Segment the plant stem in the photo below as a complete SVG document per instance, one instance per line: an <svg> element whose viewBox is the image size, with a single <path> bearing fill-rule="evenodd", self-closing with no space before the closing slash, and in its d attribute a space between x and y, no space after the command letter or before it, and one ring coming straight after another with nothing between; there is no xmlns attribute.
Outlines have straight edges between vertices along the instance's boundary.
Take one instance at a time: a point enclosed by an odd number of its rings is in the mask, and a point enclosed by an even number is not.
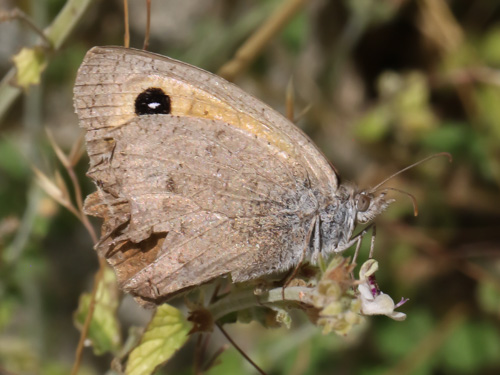
<svg viewBox="0 0 500 375"><path fill-rule="evenodd" d="M44 30L44 34L46 38L51 44L53 52L59 50L63 43L74 29L77 23L82 17L86 10L94 0L68 0L65 5L54 20L51 25ZM16 74L16 68L12 67L3 78L0 83L0 118L1 120L10 107L22 92L20 88L10 85Z"/></svg>
<svg viewBox="0 0 500 375"><path fill-rule="evenodd" d="M311 294L312 288L302 287L287 287L285 290L285 294L286 300L283 300L282 295L283 290L281 287L272 289L260 295L255 295L255 287L250 287L239 290L236 290L227 296L209 306L208 309L211 312L214 319L216 321L233 312L243 310L255 306L259 306L269 304L274 304L281 303L285 304L294 303L302 303L311 304Z"/></svg>

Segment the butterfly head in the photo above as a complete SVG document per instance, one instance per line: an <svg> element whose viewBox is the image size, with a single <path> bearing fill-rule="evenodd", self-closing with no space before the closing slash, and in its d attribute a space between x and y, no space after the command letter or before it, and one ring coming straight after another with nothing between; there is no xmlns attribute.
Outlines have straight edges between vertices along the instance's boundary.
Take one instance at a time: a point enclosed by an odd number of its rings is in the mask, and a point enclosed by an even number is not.
<svg viewBox="0 0 500 375"><path fill-rule="evenodd" d="M379 192L363 191L355 193L353 198L354 202L354 206L356 210L356 222L362 224L367 223L371 221L378 215L386 209L395 199L387 199L386 196L387 192L383 190Z"/></svg>
<svg viewBox="0 0 500 375"><path fill-rule="evenodd" d="M387 189L369 190L359 190L356 185L349 182L346 182L340 185L331 203L327 205L320 215L322 253L326 255L336 252L341 252L347 249L352 245L353 235L356 228L357 224L365 224L371 222L391 204L395 200L386 198L387 193ZM313 251L312 261L315 261L317 254Z"/></svg>

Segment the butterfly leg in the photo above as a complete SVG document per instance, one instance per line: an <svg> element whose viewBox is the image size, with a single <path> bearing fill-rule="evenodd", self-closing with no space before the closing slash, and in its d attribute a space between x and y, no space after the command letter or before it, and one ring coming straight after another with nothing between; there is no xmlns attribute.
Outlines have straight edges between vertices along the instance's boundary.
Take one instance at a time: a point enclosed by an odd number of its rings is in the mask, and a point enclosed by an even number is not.
<svg viewBox="0 0 500 375"><path fill-rule="evenodd" d="M352 264L356 263L357 257L358 256L361 245L362 239L364 235L370 228L371 226L372 232L369 255L369 259L373 258L374 248L376 233L376 225L372 224L354 238L357 242L356 249L354 254Z"/></svg>
<svg viewBox="0 0 500 375"><path fill-rule="evenodd" d="M357 239L357 243L355 251L352 262L352 264L356 264L357 259L361 245L362 241L362 237L358 237Z"/></svg>
<svg viewBox="0 0 500 375"><path fill-rule="evenodd" d="M369 259L373 258L374 248L375 239L376 235L376 225L373 225L372 233L371 242L370 246Z"/></svg>
<svg viewBox="0 0 500 375"><path fill-rule="evenodd" d="M338 247L335 251L336 253L340 253L348 249L356 243L359 247L358 243L367 232L374 227L374 223L371 223L365 228L360 232L353 237L345 244Z"/></svg>

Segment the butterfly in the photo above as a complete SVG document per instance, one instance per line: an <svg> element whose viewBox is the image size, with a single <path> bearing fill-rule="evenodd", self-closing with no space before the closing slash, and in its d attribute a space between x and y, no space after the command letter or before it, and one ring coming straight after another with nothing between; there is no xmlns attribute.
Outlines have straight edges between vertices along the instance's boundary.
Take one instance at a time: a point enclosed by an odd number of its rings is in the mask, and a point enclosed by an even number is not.
<svg viewBox="0 0 500 375"><path fill-rule="evenodd" d="M305 261L317 264L320 258L345 251L360 239L354 232L357 225L370 222L392 202L384 189L359 190L354 184L340 184L337 172L318 148L300 129L276 111L231 83L206 71L176 60L146 51L119 47L94 47L86 55L78 71L74 91L74 104L80 126L84 129L90 165L87 175L96 183L97 191L87 197L84 207L86 213L103 219L101 239L95 248L115 270L120 287L143 304L158 304L176 294L222 276L230 276L233 282L242 282L290 270Z"/></svg>

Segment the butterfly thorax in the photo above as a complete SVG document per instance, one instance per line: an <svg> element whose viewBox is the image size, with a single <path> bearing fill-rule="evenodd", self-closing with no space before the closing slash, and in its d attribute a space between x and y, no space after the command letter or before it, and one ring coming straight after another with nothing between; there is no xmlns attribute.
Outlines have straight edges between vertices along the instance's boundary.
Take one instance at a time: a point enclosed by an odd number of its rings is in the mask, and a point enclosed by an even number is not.
<svg viewBox="0 0 500 375"><path fill-rule="evenodd" d="M365 224L371 222L375 217L386 209L393 201L385 199L385 191L377 195L369 191L358 190L356 186L349 183L340 186L332 197L323 204L318 214L317 219L320 223L317 223L310 242L310 259L313 264L317 263L320 252L323 257L327 257L333 253L338 253L346 250L353 245L353 234L357 224Z"/></svg>

